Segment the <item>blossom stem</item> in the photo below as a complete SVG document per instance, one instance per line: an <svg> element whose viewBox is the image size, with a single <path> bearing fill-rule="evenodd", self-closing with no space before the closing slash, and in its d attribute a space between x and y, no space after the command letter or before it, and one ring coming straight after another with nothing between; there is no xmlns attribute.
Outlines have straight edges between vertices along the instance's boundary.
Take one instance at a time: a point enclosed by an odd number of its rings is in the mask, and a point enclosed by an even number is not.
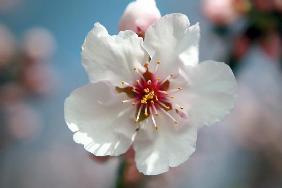
<svg viewBox="0 0 282 188"><path fill-rule="evenodd" d="M124 181L125 177L124 177L126 169L127 163L126 159L122 158L121 159L118 169L117 173L117 177L115 185L115 188L125 188L125 183Z"/></svg>
<svg viewBox="0 0 282 188"><path fill-rule="evenodd" d="M120 157L120 161L117 173L117 177L115 185L115 188L133 188L131 187L138 188L142 188L146 186L146 182L147 178L139 173L136 168L134 160L130 157L133 157L129 155L127 157L125 156L121 158Z"/></svg>

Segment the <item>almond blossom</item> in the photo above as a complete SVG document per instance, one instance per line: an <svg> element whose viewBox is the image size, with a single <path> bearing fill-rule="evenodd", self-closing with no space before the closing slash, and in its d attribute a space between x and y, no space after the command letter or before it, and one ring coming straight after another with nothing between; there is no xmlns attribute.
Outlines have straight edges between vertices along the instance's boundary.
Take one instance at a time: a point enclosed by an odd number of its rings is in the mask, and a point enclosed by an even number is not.
<svg viewBox="0 0 282 188"><path fill-rule="evenodd" d="M199 24L191 25L187 17L182 14L176 13L164 16L147 29L144 40L132 31L122 31L112 37L100 23L96 23L87 36L82 47L82 63L90 79L90 83L72 92L65 102L65 119L68 126L74 133L74 141L83 145L86 150L97 156L117 156L123 154L133 145L137 169L147 175L156 175L168 171L170 167L176 167L188 159L195 151L197 135L197 130L205 125L209 126L223 119L233 107L236 85L236 81L230 67L223 63L212 61L198 62L200 30Z"/></svg>

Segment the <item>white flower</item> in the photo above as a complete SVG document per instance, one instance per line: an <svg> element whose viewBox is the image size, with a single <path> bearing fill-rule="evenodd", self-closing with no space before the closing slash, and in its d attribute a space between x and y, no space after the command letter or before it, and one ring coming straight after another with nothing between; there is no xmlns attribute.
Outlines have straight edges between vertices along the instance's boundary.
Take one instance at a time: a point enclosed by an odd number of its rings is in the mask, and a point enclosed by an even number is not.
<svg viewBox="0 0 282 188"><path fill-rule="evenodd" d="M210 125L220 120L231 110L233 106L236 81L230 68L225 64L212 61L208 61L198 64L198 49L200 30L198 24L191 26L187 17L182 14L170 14L163 17L147 30L144 41L132 31L122 31L118 35L110 36L105 28L97 22L87 37L82 48L82 61L90 79L90 83L74 91L65 101L65 118L69 128L74 132L74 141L83 144L86 150L98 156L103 156L107 155L116 156L126 152L132 144L135 151L135 158L138 170L147 175L155 175L168 171L169 167L176 167L188 159L195 150L197 129L204 125Z"/></svg>
<svg viewBox="0 0 282 188"><path fill-rule="evenodd" d="M138 34L140 36L144 36L144 34L148 27L154 23L159 19L161 18L161 15L159 9L157 8L155 0L137 0L135 1L130 3L125 10L121 18L120 23L120 30L122 31L127 30L131 30Z"/></svg>

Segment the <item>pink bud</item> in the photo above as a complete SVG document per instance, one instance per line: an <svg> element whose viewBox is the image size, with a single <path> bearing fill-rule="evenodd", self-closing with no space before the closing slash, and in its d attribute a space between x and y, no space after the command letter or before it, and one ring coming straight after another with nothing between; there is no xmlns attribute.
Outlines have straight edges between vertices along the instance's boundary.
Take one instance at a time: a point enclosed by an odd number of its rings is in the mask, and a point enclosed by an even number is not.
<svg viewBox="0 0 282 188"><path fill-rule="evenodd" d="M10 61L10 59L14 54L16 50L16 42L14 37L10 31L4 25L0 25L0 68L2 64L3 65L4 65Z"/></svg>
<svg viewBox="0 0 282 188"><path fill-rule="evenodd" d="M54 38L52 34L49 30L42 28L32 28L26 32L23 39L23 45L22 43L23 50L27 56L33 59L41 61L48 58L52 57L56 47L56 43Z"/></svg>
<svg viewBox="0 0 282 188"><path fill-rule="evenodd" d="M7 127L9 134L13 138L17 140L27 139L27 140L35 138L39 135L42 127L42 122L40 117L39 114L30 107L27 105L23 103L12 103L5 107L5 110Z"/></svg>
<svg viewBox="0 0 282 188"><path fill-rule="evenodd" d="M203 3L203 11L205 15L209 20L218 25L224 25L229 24L237 19L238 15L233 4L233 0L204 0Z"/></svg>
<svg viewBox="0 0 282 188"><path fill-rule="evenodd" d="M274 0L274 5L276 10L282 13L282 0Z"/></svg>
<svg viewBox="0 0 282 188"><path fill-rule="evenodd" d="M254 5L257 10L264 12L269 12L273 10L274 8L274 0L267 0L269 1L261 0L252 0Z"/></svg>
<svg viewBox="0 0 282 188"><path fill-rule="evenodd" d="M26 90L32 94L42 95L46 95L51 94L55 86L55 75L51 68L44 64L31 64L24 67L21 77L21 82Z"/></svg>
<svg viewBox="0 0 282 188"><path fill-rule="evenodd" d="M247 37L243 36L238 36L240 37L235 38L234 46L233 49L234 49L233 53L236 58L242 58L247 52L250 47L250 41Z"/></svg>
<svg viewBox="0 0 282 188"><path fill-rule="evenodd" d="M272 32L260 40L260 44L262 48L266 54L267 55L275 60L279 58L281 54L282 47L280 41L281 40L278 33L274 32Z"/></svg>
<svg viewBox="0 0 282 188"><path fill-rule="evenodd" d="M121 31L126 30L131 30L137 33L138 35L143 37L145 32L149 26L159 19L161 16L159 9L157 8L155 0L137 0L135 1L130 3L125 10L122 17L121 16L120 25L120 29Z"/></svg>
<svg viewBox="0 0 282 188"><path fill-rule="evenodd" d="M0 0L0 11L1 13L5 13L16 10L23 2L22 0Z"/></svg>
<svg viewBox="0 0 282 188"><path fill-rule="evenodd" d="M22 101L23 96L24 98L25 93L24 89L17 83L14 82L2 85L1 84L0 101L0 106L3 106L8 105L13 102L17 102Z"/></svg>

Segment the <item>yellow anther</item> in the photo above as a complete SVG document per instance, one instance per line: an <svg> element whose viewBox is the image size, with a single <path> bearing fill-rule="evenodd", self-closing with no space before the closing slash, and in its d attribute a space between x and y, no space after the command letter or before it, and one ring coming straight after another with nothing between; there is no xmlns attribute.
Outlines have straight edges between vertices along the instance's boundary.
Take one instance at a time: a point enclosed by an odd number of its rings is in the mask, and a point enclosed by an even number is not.
<svg viewBox="0 0 282 188"><path fill-rule="evenodd" d="M142 105L143 104L147 104L147 101L144 96L141 100Z"/></svg>
<svg viewBox="0 0 282 188"><path fill-rule="evenodd" d="M146 117L149 115L148 112L147 107L145 107L145 113L144 113Z"/></svg>
<svg viewBox="0 0 282 188"><path fill-rule="evenodd" d="M166 109L169 110L171 109L171 107L162 102L159 102L160 105Z"/></svg>
<svg viewBox="0 0 282 188"><path fill-rule="evenodd" d="M154 99L155 93L154 95L154 91L149 92L148 94L144 95L141 101L142 104L147 104L147 101ZM145 92L147 93L146 90Z"/></svg>

